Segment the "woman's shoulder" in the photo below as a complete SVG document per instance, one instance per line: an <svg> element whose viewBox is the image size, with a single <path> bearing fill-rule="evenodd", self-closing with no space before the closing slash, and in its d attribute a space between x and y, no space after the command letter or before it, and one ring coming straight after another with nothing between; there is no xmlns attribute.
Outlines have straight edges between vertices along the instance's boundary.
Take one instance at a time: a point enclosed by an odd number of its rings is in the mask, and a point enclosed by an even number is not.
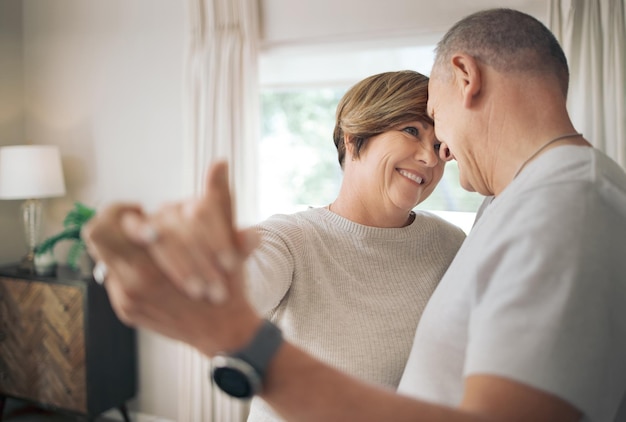
<svg viewBox="0 0 626 422"><path fill-rule="evenodd" d="M286 233L301 232L311 225L306 223L319 220L323 209L321 208L310 208L305 210L289 214L276 214L272 215L265 220L255 225L256 229L260 231L264 231Z"/></svg>

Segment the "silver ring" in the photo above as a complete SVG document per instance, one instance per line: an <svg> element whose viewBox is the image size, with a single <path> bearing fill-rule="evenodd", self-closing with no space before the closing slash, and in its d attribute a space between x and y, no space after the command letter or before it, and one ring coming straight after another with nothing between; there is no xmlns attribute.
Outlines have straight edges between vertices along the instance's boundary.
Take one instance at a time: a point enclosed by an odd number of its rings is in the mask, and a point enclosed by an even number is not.
<svg viewBox="0 0 626 422"><path fill-rule="evenodd" d="M151 225L146 225L143 230L142 235L143 238L146 244L150 245L156 243L159 239L160 236L158 231Z"/></svg>
<svg viewBox="0 0 626 422"><path fill-rule="evenodd" d="M104 283L108 273L108 269L105 263L101 261L98 261L95 265L93 271L93 277L98 284L101 285Z"/></svg>

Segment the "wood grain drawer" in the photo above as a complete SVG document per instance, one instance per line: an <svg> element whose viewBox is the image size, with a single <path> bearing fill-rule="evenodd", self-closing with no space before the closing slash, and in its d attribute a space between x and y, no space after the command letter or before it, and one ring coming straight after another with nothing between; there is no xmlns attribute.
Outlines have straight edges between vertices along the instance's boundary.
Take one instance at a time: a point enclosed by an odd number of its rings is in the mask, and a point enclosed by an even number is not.
<svg viewBox="0 0 626 422"><path fill-rule="evenodd" d="M0 363L3 375L0 381L0 390L18 396L37 402L46 403L83 413L87 412L86 394L84 323L83 300L84 291L76 286L56 285L16 279L0 278L0 294L3 299L0 303L0 318L3 322L0 337Z"/></svg>
<svg viewBox="0 0 626 422"><path fill-rule="evenodd" d="M105 290L91 280L84 280L68 274L50 278L19 274L14 269L0 268L0 397L12 397L28 400L48 407L91 416L95 416L111 408L120 406L136 394L136 348L135 331L121 324L112 310Z"/></svg>

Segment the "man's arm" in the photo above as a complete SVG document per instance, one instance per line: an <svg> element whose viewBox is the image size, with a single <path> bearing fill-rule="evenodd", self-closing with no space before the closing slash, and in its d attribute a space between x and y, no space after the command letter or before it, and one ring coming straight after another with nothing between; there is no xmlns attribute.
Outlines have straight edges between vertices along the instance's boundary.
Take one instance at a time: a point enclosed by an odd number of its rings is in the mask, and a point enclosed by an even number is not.
<svg viewBox="0 0 626 422"><path fill-rule="evenodd" d="M290 344L285 343L270 366L262 397L288 421L344 421L348 420L369 421L442 421L452 422L489 421L528 422L580 421L581 413L561 399L512 381L492 376L471 376L466 381L466 389L463 401L458 408L445 407L400 395L391 390L364 383L334 369L326 366Z"/></svg>
<svg viewBox="0 0 626 422"><path fill-rule="evenodd" d="M164 209L163 215L146 216L131 207L113 206L101 211L88 225L84 234L94 257L105 262L109 268L110 275L105 284L113 306L119 317L128 324L148 329L189 344L208 356L238 349L252 338L261 321L245 297L242 261L251 247L234 227L225 164L212 167L207 180L207 192L194 204ZM473 375L466 380L464 398L457 408L446 407L402 396L392 391L363 382L329 367L285 341L269 365L261 397L289 421L388 421L539 421L578 421L581 415L575 408L558 398L513 381L488 375ZM205 297L187 295L180 285L190 278L203 279L206 274L217 275L227 291L222 301L210 303ZM158 239L141 235L151 224L158 230ZM130 212L133 216L133 224L121 224ZM187 252L193 250L193 254L179 253L182 244ZM210 272L203 272L208 264L213 266ZM172 279L172 273L177 279L176 286Z"/></svg>

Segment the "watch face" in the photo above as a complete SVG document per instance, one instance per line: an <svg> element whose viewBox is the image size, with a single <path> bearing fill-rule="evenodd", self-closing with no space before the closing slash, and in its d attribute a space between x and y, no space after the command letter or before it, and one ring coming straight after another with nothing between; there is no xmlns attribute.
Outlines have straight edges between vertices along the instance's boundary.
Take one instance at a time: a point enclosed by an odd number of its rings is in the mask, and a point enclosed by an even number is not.
<svg viewBox="0 0 626 422"><path fill-rule="evenodd" d="M262 390L263 376L270 360L283 342L280 329L269 321L265 320L249 344L240 350L230 355L219 353L211 358L211 376L215 384L228 394L237 398L250 398Z"/></svg>
<svg viewBox="0 0 626 422"><path fill-rule="evenodd" d="M222 367L213 369L213 378L216 384L225 392L232 396L240 398L247 398L253 396L254 392L247 378L243 373L236 369L231 367Z"/></svg>

